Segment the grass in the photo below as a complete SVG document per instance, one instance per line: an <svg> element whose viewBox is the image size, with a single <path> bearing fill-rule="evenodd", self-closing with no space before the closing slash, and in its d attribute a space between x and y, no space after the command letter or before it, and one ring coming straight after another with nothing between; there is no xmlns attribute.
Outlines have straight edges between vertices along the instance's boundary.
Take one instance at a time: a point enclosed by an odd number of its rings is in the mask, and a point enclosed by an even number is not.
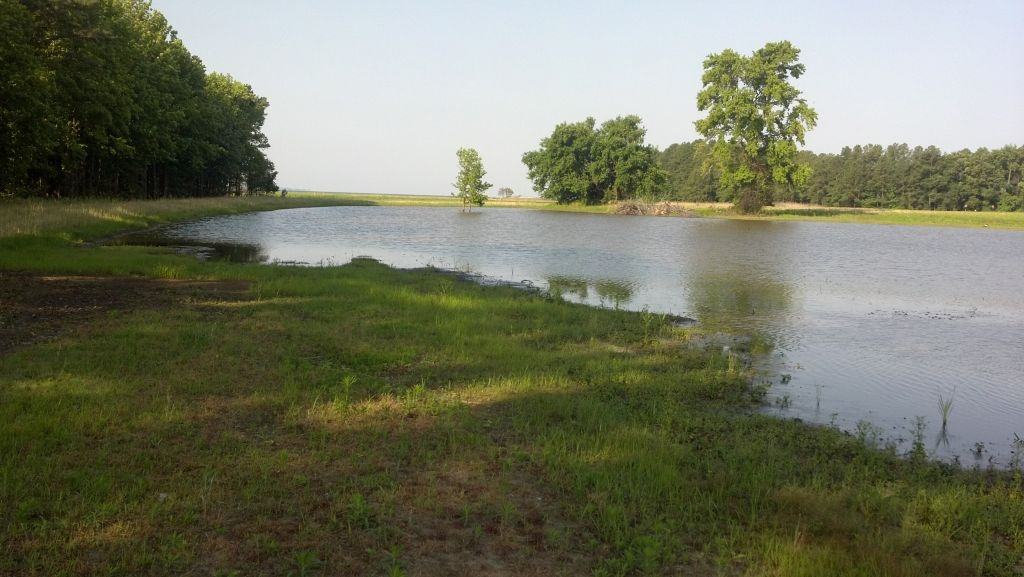
<svg viewBox="0 0 1024 577"><path fill-rule="evenodd" d="M197 295L170 308L121 311L69 330L54 340L17 349L0 360L0 575L435 575L468 574L566 575L941 576L1018 574L1024 553L1024 485L1020 472L968 471L871 448L858 438L752 412L763 399L732 351L728 356L691 346L692 332L670 326L658 315L588 308L500 287L482 287L431 271L398 271L368 260L319 269L196 261L148 247L77 247L70 241L109 231L107 215L77 216L68 229L37 225L41 233L0 238L0 269L252 281L251 289L239 299ZM180 218L183 206L139 203L131 226ZM187 214L241 208L192 205Z"/></svg>

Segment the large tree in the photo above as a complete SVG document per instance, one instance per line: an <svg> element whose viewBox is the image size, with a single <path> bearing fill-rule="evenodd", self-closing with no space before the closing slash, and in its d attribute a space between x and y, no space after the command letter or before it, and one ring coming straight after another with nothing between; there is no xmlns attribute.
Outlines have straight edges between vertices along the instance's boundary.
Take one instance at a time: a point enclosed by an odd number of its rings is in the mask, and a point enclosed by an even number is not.
<svg viewBox="0 0 1024 577"><path fill-rule="evenodd" d="M464 210L471 210L472 206L482 206L487 198L485 193L492 185L482 180L486 175L479 153L474 148L460 148L457 153L460 170L455 185L456 191L453 195L460 199Z"/></svg>
<svg viewBox="0 0 1024 577"><path fill-rule="evenodd" d="M561 204L576 202L598 203L603 195L591 173L597 137L594 118L588 118L582 122L558 124L550 136L543 139L539 149L525 153L521 159L527 167L529 177L533 182L533 188L544 198L552 199Z"/></svg>
<svg viewBox="0 0 1024 577"><path fill-rule="evenodd" d="M630 115L606 121L598 129L593 118L574 123L564 123L557 125L551 135L542 140L539 149L525 153L523 158L536 191L543 197L562 203L582 202L590 204L639 198L654 199L664 191L667 173L658 165L658 149L644 143L645 131L638 116Z"/></svg>
<svg viewBox="0 0 1024 577"><path fill-rule="evenodd" d="M809 177L809 168L797 162L797 145L803 145L806 132L816 125L817 115L790 81L804 74L805 67L799 60L800 50L787 41L769 43L748 57L729 49L710 56L704 61L703 88L697 96L698 110L707 111L707 116L696 122L696 127L712 147L714 157L719 169L721 185L731 192L738 209L743 212L755 212L772 203L773 185L799 185Z"/></svg>
<svg viewBox="0 0 1024 577"><path fill-rule="evenodd" d="M612 202L637 198L650 201L656 199L664 190L667 179L667 174L658 163L659 152L655 147L644 144L645 131L638 116L630 115L609 120L603 123L597 133L592 172L600 189L604 191L603 200Z"/></svg>

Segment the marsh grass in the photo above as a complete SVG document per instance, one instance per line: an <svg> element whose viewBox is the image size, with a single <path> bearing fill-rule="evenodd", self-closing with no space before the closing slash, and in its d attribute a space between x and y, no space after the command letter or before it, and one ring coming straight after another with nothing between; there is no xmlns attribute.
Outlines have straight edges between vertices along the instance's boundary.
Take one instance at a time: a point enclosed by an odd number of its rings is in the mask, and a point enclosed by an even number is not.
<svg viewBox="0 0 1024 577"><path fill-rule="evenodd" d="M583 307L501 287L482 287L429 271L397 271L366 259L322 269L208 262L141 247L79 247L48 234L0 240L0 267L28 270L252 280L252 291L241 301L199 297L170 308L113 313L55 339L0 358L0 575L379 574L449 575L478 573L481 558L510 574L886 576L1014 575L1024 554L1024 490L1020 474L956 469L918 456L908 460L859 438L757 413L763 395L736 354L688 347L690 333L655 315Z"/></svg>
<svg viewBox="0 0 1024 577"><path fill-rule="evenodd" d="M940 393L938 397L938 407L941 419L942 426L942 430L945 431L948 424L949 417L952 411L956 392L955 387L948 398L946 398Z"/></svg>

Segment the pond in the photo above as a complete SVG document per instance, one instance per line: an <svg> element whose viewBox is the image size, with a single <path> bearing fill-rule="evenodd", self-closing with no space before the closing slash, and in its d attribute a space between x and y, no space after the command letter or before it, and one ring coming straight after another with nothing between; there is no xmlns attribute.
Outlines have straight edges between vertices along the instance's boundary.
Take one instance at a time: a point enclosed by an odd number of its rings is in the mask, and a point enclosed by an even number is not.
<svg viewBox="0 0 1024 577"><path fill-rule="evenodd" d="M494 279L530 282L582 303L691 316L707 327L764 335L776 346L770 366L772 411L898 443L905 449L922 419L927 450L939 459L957 459L966 466L1006 466L1022 446L1016 435L1024 436L1024 232L808 222L781 222L620 216L487 208L467 214L450 207L325 207L215 217L168 227L161 232L164 243L190 245L195 253L232 247L230 258L313 264L342 264L357 256L369 256L398 267L432 266L475 272ZM953 399L947 428L943 432L940 399Z"/></svg>

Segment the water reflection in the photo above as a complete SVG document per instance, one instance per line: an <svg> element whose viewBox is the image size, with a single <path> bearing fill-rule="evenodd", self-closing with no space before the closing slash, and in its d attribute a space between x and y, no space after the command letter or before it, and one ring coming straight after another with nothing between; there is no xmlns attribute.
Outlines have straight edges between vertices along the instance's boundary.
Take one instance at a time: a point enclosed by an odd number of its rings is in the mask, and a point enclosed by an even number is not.
<svg viewBox="0 0 1024 577"><path fill-rule="evenodd" d="M603 279L591 280L578 276L552 275L545 278L548 288L548 293L555 298L570 300L577 302L596 304L600 306L617 309L629 304L634 295L636 288L634 283L627 281L615 279ZM596 303L591 297L591 290L596 297Z"/></svg>
<svg viewBox="0 0 1024 577"><path fill-rule="evenodd" d="M727 271L706 271L691 276L687 285L688 295L694 311L705 326L715 329L732 330L745 330L753 326L773 336L785 333L782 326L793 305L792 287L778 278L746 275Z"/></svg>
<svg viewBox="0 0 1024 577"><path fill-rule="evenodd" d="M556 298L561 299L565 299L567 295L580 301L586 301L589 295L589 284L586 279L579 277L572 277L559 275L555 275L547 278L548 289L550 294Z"/></svg>
<svg viewBox="0 0 1024 577"><path fill-rule="evenodd" d="M595 290L603 306L609 306L617 309L628 303L632 299L634 292L634 287L630 282L606 279L604 280L599 280L594 283Z"/></svg>
<svg viewBox="0 0 1024 577"><path fill-rule="evenodd" d="M269 258L263 246L255 243L214 242L171 238L149 231L143 233L124 235L109 244L122 245L136 245L155 246L169 249L180 254L193 256L200 260L221 260L238 263L260 263L267 262Z"/></svg>

